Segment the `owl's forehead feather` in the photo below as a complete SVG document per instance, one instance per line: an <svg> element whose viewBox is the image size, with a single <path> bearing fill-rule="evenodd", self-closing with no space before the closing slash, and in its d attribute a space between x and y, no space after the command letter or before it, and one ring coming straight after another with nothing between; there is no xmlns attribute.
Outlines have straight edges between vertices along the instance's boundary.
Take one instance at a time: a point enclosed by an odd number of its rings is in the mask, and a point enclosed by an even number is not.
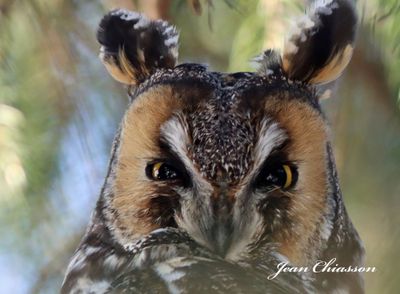
<svg viewBox="0 0 400 294"><path fill-rule="evenodd" d="M145 142L142 152L148 153L150 157L160 153L156 143L162 139L162 129L165 124L175 117L179 117L175 124L170 124L168 136L171 138L180 134L175 142L187 142L183 148L189 159L206 178L217 181L224 177L230 183L240 182L249 172L257 155L255 151L261 148L257 143L267 129L262 127L267 120L269 126L278 120L278 111L293 117L293 112L300 112L299 117L307 117L303 112L312 112L318 117L320 112L318 103L311 87L302 84L289 81L281 74L266 76L248 72L230 73L209 72L204 66L194 64L184 64L171 69L163 69L158 71L132 93L133 99L126 116L125 132L134 134L131 140L123 140L137 142L139 133L143 137L138 141ZM147 130L137 133L138 127ZM286 132L284 127L279 133ZM293 106L285 107L288 103Z"/></svg>
<svg viewBox="0 0 400 294"><path fill-rule="evenodd" d="M172 69L161 69L157 71L147 80L132 91L131 96L134 99L141 94L158 85L166 85L171 86L172 90L182 97L187 105L193 107L200 103L208 103L221 107L214 107L215 111L219 110L226 111L225 107L230 104L237 104L241 107L234 108L235 111L254 109L259 109L259 104L266 96L283 97L287 99L295 99L307 103L312 107L319 110L319 104L313 87L306 84L288 79L280 70L270 75L264 75L254 72L243 72L227 73L208 71L207 66L189 63L179 65Z"/></svg>

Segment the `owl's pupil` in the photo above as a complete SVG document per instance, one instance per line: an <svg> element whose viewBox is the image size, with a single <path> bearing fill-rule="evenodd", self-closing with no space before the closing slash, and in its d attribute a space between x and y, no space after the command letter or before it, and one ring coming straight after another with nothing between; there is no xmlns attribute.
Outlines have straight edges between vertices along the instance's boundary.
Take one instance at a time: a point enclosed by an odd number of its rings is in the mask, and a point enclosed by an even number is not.
<svg viewBox="0 0 400 294"><path fill-rule="evenodd" d="M160 168L158 172L158 176L157 177L159 180L176 179L178 176L177 172L170 166L166 164L163 164Z"/></svg>
<svg viewBox="0 0 400 294"><path fill-rule="evenodd" d="M285 184L286 180L286 175L285 171L281 168L279 168L267 175L266 180L266 184L277 186L282 186Z"/></svg>

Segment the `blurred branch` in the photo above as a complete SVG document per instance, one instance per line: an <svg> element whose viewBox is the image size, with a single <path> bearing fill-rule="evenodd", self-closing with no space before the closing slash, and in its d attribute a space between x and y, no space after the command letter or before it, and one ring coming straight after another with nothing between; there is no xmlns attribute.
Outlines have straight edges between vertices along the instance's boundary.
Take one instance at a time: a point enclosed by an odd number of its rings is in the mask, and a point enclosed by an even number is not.
<svg viewBox="0 0 400 294"><path fill-rule="evenodd" d="M202 11L202 7L200 1L201 0L187 0L188 5L190 6L193 12L197 15L201 15Z"/></svg>
<svg viewBox="0 0 400 294"><path fill-rule="evenodd" d="M16 1L14 0L11 0L7 1L1 1L0 4L0 16L7 16L13 5Z"/></svg>
<svg viewBox="0 0 400 294"><path fill-rule="evenodd" d="M397 109L395 103L395 99L389 85L387 78L387 66L382 62L381 53L373 46L373 42L368 37L368 33L365 31L360 31L358 42L356 45L352 60L349 66L348 71L350 77L357 77L363 80L366 85L375 92L374 98L378 101L378 105L381 105L383 110L389 115L394 115L398 116Z"/></svg>

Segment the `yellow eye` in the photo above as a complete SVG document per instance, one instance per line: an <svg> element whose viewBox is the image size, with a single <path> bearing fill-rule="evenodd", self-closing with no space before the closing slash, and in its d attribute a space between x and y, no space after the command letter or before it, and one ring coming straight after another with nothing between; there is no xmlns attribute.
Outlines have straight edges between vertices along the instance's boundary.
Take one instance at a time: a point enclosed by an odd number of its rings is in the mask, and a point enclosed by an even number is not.
<svg viewBox="0 0 400 294"><path fill-rule="evenodd" d="M152 168L152 177L155 179L157 179L160 173L160 168L161 168L163 164L162 162L157 162L159 163L155 163Z"/></svg>
<svg viewBox="0 0 400 294"><path fill-rule="evenodd" d="M291 169L288 165L285 164L281 166L286 174L286 179L284 184L283 187L285 189L290 187L292 183L293 177Z"/></svg>
<svg viewBox="0 0 400 294"><path fill-rule="evenodd" d="M288 189L294 186L297 180L298 176L296 167L292 166L288 164L275 164L267 164L265 168L261 172L257 180L256 185L259 187L264 188L275 187L277 186L283 189Z"/></svg>
<svg viewBox="0 0 400 294"><path fill-rule="evenodd" d="M161 161L160 162L156 162L148 165L146 168L146 173L149 178L153 180L163 181L168 180L174 180L179 178L179 173L177 169L171 165L165 162Z"/></svg>

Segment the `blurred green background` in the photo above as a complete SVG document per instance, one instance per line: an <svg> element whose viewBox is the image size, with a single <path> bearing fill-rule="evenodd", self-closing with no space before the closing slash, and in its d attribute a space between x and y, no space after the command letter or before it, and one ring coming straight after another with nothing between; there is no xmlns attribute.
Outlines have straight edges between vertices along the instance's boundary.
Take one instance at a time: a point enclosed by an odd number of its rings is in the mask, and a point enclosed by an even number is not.
<svg viewBox="0 0 400 294"><path fill-rule="evenodd" d="M180 62L191 61L206 63L214 70L229 71L251 70L249 60L268 47L279 47L291 19L303 11L304 1L296 0L216 0L212 1L176 0L87 0L0 0L0 293L57 293L70 256L78 243L97 199L106 170L112 139L127 103L127 99L124 89L110 78L97 57L99 47L95 40L96 27L103 14L111 8L120 7L143 11L153 18L165 18L177 25L181 33ZM399 101L400 69L400 2L396 0L364 0L357 3L361 15L357 45L354 57L347 71L334 87L335 93L332 98L322 102L331 126L340 178L347 208L366 246L367 254L366 265L377 267L377 273L366 273L367 293L400 293L399 265L400 257L400 125Z"/></svg>

